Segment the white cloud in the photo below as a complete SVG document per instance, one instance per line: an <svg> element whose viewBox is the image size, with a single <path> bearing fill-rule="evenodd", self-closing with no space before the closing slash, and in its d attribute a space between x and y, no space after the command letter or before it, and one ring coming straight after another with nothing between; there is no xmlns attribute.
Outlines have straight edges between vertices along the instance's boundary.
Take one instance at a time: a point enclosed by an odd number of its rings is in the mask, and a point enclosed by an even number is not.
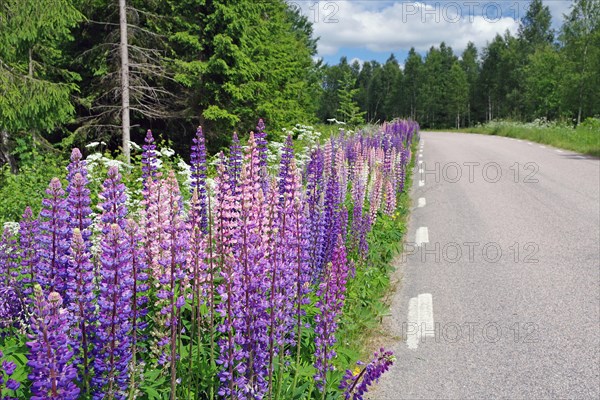
<svg viewBox="0 0 600 400"><path fill-rule="evenodd" d="M358 62L362 69L362 65L364 64L364 60L356 57L355 57L353 58L349 61L350 66L351 65L355 62Z"/></svg>
<svg viewBox="0 0 600 400"><path fill-rule="evenodd" d="M414 46L419 51L423 51L432 46L437 46L443 41L457 52L463 51L469 41L474 42L478 48L482 47L498 33L503 34L508 28L513 34L517 31L518 23L513 17L491 18L497 14L494 9L487 8L487 14L481 11L486 8L473 9L472 2L436 2L435 6L417 2L399 1L395 2L338 0L340 1L296 2L302 7L305 14L313 24L316 36L320 37L318 47L319 57L336 54L340 48L362 48L377 52L405 51Z"/></svg>

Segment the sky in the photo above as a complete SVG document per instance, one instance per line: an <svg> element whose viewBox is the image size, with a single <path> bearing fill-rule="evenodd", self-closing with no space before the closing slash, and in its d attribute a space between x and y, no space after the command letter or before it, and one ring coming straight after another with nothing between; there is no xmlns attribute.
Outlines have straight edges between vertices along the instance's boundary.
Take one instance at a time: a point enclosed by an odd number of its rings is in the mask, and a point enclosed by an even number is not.
<svg viewBox="0 0 600 400"><path fill-rule="evenodd" d="M313 23L315 35L320 38L318 44L318 57L330 64L336 64L343 55L350 61L359 61L376 60L383 63L393 53L402 66L410 48L414 47L419 53L423 54L432 46L438 46L443 40L459 55L470 40L480 49L498 33L503 34L507 29L516 35L520 19L525 15L530 0L497 1L455 0L422 1L348 0L316 1L312 0L287 0L291 5L300 8L302 13ZM544 0L544 4L549 6L552 16L554 29L560 28L564 14L569 11L571 0Z"/></svg>

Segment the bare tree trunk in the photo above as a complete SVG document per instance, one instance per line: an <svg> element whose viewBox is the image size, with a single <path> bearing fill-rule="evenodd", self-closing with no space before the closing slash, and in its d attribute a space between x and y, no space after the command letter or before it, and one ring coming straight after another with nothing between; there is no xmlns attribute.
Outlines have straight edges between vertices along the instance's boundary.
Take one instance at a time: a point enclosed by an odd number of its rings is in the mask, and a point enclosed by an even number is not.
<svg viewBox="0 0 600 400"><path fill-rule="evenodd" d="M18 171L17 163L15 159L11 153L9 142L8 132L4 130L0 130L0 166L7 163L12 173L16 174Z"/></svg>
<svg viewBox="0 0 600 400"><path fill-rule="evenodd" d="M32 50L33 49L29 48L28 55L29 59L28 70L28 74L31 79L33 76L33 59Z"/></svg>
<svg viewBox="0 0 600 400"><path fill-rule="evenodd" d="M471 106L470 102L468 102L467 111L468 115L467 120L468 121L467 123L469 127L472 126L471 119Z"/></svg>
<svg viewBox="0 0 600 400"><path fill-rule="evenodd" d="M578 96L578 107L577 126L581 123L583 103L583 95L585 84L586 62L587 61L588 43L586 39L583 53L582 66L579 91Z"/></svg>
<svg viewBox="0 0 600 400"><path fill-rule="evenodd" d="M122 149L125 160L129 165L130 162L130 99L129 90L130 86L129 81L129 61L128 48L127 25L127 17L126 0L119 0L120 30L120 43L121 65L121 81L122 103Z"/></svg>

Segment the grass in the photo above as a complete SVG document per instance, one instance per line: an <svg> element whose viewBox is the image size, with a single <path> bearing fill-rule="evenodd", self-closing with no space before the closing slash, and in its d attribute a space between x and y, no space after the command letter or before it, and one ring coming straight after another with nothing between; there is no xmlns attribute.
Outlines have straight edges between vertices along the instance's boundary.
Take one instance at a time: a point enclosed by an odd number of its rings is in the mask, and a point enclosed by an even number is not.
<svg viewBox="0 0 600 400"><path fill-rule="evenodd" d="M575 128L560 124L546 123L538 121L531 123L522 123L506 121L495 121L487 124L474 127L461 129L461 132L495 135L522 139L553 146L560 148L594 156L600 158L600 119L594 118L590 118Z"/></svg>

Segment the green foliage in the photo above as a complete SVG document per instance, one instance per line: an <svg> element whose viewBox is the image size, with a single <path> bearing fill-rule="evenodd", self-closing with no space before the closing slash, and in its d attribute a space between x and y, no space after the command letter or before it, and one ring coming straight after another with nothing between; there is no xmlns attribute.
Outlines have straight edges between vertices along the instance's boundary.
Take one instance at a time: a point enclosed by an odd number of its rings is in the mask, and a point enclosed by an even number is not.
<svg viewBox="0 0 600 400"><path fill-rule="evenodd" d="M74 111L70 96L78 88L73 82L79 79L77 75L61 67L63 61L61 47L62 43L72 39L70 30L82 17L69 0L46 0L34 1L5 0L0 9L0 90L0 128L14 134L21 131L36 130L49 130L72 119Z"/></svg>
<svg viewBox="0 0 600 400"><path fill-rule="evenodd" d="M531 123L523 123L503 120L495 121L482 125L467 129L466 132L480 133L511 137L542 143L595 156L600 158L600 119L596 118L589 118L575 128L571 124L550 122L544 119L536 120Z"/></svg>
<svg viewBox="0 0 600 400"><path fill-rule="evenodd" d="M404 70L404 86L406 89L405 95L406 101L403 107L404 113L414 119L416 119L417 111L420 107L419 101L419 93L422 81L423 65L421 56L417 53L414 48L411 48L407 57Z"/></svg>
<svg viewBox="0 0 600 400"><path fill-rule="evenodd" d="M555 119L561 115L561 102L563 89L562 82L566 72L565 63L561 54L557 52L549 46L538 48L529 58L529 62L524 69L525 75L525 85L526 89L525 93L526 103L529 110L528 114L538 118L543 117L550 119Z"/></svg>
<svg viewBox="0 0 600 400"><path fill-rule="evenodd" d="M478 85L479 74L480 72L478 60L478 50L472 42L469 42L461 57L460 64L465 73L467 82L468 92L467 105L466 110L467 114L466 125L470 126L472 123L472 111L474 115L479 105L477 102Z"/></svg>
<svg viewBox="0 0 600 400"><path fill-rule="evenodd" d="M284 1L256 2L247 0L235 2L218 1L209 3L191 1L200 12L196 14L188 12L191 5L173 1L171 7L177 12L170 34L171 46L177 57L177 80L188 87L186 102L195 117L201 114L200 123L207 127L208 136L220 131L245 130L255 125L255 116L257 111L275 131L297 120L310 121L314 108L311 98L317 87L317 80L310 77L315 73L312 58L316 49L310 23L296 10L291 10ZM201 34L197 35L198 26L202 27Z"/></svg>
<svg viewBox="0 0 600 400"><path fill-rule="evenodd" d="M554 32L551 28L551 15L549 7L544 5L542 0L532 0L529 5L525 15L521 20L521 25L519 26L518 37L526 53L531 53L539 47L551 44L554 39Z"/></svg>
<svg viewBox="0 0 600 400"><path fill-rule="evenodd" d="M453 115L456 116L456 126L460 128L461 115L466 111L468 104L468 99L469 95L467 75L458 62L454 62L451 67L450 71L448 73L448 105L449 117Z"/></svg>
<svg viewBox="0 0 600 400"><path fill-rule="evenodd" d="M22 332L16 332L12 335L0 336L0 347L4 355L3 360L15 362L17 367L11 378L19 382L26 382L29 371L29 367L26 366L27 360L26 356L30 352L25 343L27 342L27 336ZM21 399L30 398L31 395L29 389L26 385L21 384L20 388L15 392L7 390L5 394L0 390L0 398L4 398L3 395L15 397ZM4 371L0 370L0 378L5 378Z"/></svg>
<svg viewBox="0 0 600 400"><path fill-rule="evenodd" d="M323 67L323 90L318 116L322 121L336 117L335 111L339 109L338 82L347 71L357 79L353 89L358 89L355 98L368 121L390 120L397 116L418 120L422 127L433 128L469 126L498 119L529 121L542 117L552 119L575 118L578 124L587 117L600 116L600 7L599 0L574 0L570 13L565 18L556 43L549 8L540 0L530 2L516 35L508 31L497 35L479 52L473 43L468 43L459 60L450 47L443 42L438 46L432 46L423 56L411 48L401 70L392 56L383 64L376 61L349 64L346 58L342 57L339 64ZM462 67L463 75L455 65Z"/></svg>
<svg viewBox="0 0 600 400"><path fill-rule="evenodd" d="M564 77L563 100L562 108L572 115L577 115L577 123L581 122L586 116L595 116L600 115L600 76L598 72L600 68L600 2L596 0L576 0L573 5L571 11L567 17L561 30L560 39L564 46L562 50L566 73Z"/></svg>
<svg viewBox="0 0 600 400"><path fill-rule="evenodd" d="M14 153L21 161L20 174L12 174L7 164L0 169L0 227L3 222L20 220L26 206L30 205L35 216L41 208L41 202L48 184L54 176L62 178L66 175L66 161L55 150L44 148L40 144L35 142L33 136L17 137Z"/></svg>
<svg viewBox="0 0 600 400"><path fill-rule="evenodd" d="M339 85L338 92L339 104L339 108L337 112L341 117L342 121L353 127L365 123L364 118L365 112L361 112L359 107L355 100L355 98L359 90L354 88L355 84L355 80L349 71L345 71L338 83Z"/></svg>
<svg viewBox="0 0 600 400"><path fill-rule="evenodd" d="M21 166L18 174L11 173L7 164L0 169L0 227L5 222L20 220L26 206L30 206L35 216L41 210L41 202L45 195L45 191L51 179L57 176L62 182L65 189L67 168L69 160L66 156L55 149L36 142L33 137L16 138L15 155L19 158ZM104 148L103 144L95 142L82 151L92 151L85 157L89 173L90 187L93 206L99 202L97 194L101 192L101 186L106 177L106 173L110 165L118 164L123 176L123 181L128 189L130 197L128 206L134 210L139 206L141 199L141 169L127 166L123 161L118 152L112 152ZM158 141L160 165L159 172L166 174L171 170L175 171L178 182L182 188L189 178L189 166L170 148L171 143L163 141ZM141 165L142 149L135 145L132 149L132 165ZM185 200L189 199L190 195L188 191L181 191Z"/></svg>
<svg viewBox="0 0 600 400"><path fill-rule="evenodd" d="M322 90L319 101L320 102L317 114L322 123L330 119L342 118L337 113L340 104L339 97L340 82L346 74L354 75L356 70L349 65L346 57L341 57L339 65L330 66L326 65L321 67L322 81Z"/></svg>

